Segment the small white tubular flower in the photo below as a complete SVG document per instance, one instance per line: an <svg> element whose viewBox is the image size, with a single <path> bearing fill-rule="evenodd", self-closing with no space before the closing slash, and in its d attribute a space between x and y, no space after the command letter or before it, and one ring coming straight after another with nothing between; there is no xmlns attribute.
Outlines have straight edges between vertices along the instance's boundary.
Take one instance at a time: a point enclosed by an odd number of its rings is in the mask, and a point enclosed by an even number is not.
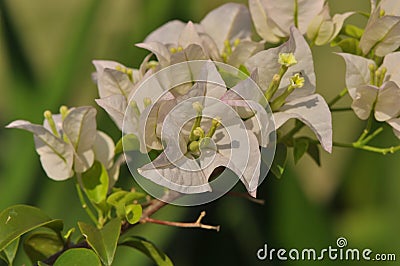
<svg viewBox="0 0 400 266"><path fill-rule="evenodd" d="M368 54L371 50L373 48L375 55L382 57L391 52L397 49L400 45L400 14L398 6L396 9L398 2L394 3L394 1L381 1L379 5L373 10L371 14L365 29L364 33L361 38L359 46L364 54ZM386 11L390 14L395 14L393 15L386 15Z"/></svg>
<svg viewBox="0 0 400 266"><path fill-rule="evenodd" d="M44 126L32 124L28 121L18 120L13 122L6 127L9 128L19 128L30 132L34 134L35 144L36 150L40 157L43 168L48 176L52 179L57 180L64 180L73 176L75 172L81 173L90 168L94 161L95 157L93 150L93 146L97 135L95 118L96 114L96 110L92 107L79 107L70 109L64 118L60 115L52 115L46 112L46 118Z"/></svg>

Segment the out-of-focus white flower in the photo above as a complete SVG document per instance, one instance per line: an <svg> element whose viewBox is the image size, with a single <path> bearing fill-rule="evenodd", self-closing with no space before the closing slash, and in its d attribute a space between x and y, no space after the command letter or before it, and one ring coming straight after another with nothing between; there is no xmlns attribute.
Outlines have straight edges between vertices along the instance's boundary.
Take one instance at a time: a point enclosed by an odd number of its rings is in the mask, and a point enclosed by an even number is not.
<svg viewBox="0 0 400 266"><path fill-rule="evenodd" d="M252 26L251 17L248 9L245 5L233 3L228 3L217 8L208 13L200 23L200 31L202 31L212 38L208 39L204 37L204 42L209 44L207 46L212 59L217 61L221 61L238 68L241 65L251 56L264 48L264 42L255 42L251 40L252 32Z"/></svg>
<svg viewBox="0 0 400 266"><path fill-rule="evenodd" d="M360 48L365 55L370 53L373 48L374 55L382 57L396 50L400 45L400 9L398 1L394 0L382 0L375 9L372 3L371 14L360 41Z"/></svg>
<svg viewBox="0 0 400 266"><path fill-rule="evenodd" d="M283 39L290 36L290 27L295 26L303 36L306 32L308 38L317 45L323 45L333 40L337 35L342 27L344 20L354 13L351 12L334 15L333 18L330 17L328 4L324 4L325 0L301 0L289 1L267 0L249 0L249 6L251 14L257 33L265 40L272 43L278 43Z"/></svg>
<svg viewBox="0 0 400 266"><path fill-rule="evenodd" d="M326 3L323 8L318 15L311 20L308 26L307 31L307 38L316 45L323 45L331 42L339 33L342 27L345 20L350 16L354 14L354 12L347 12L343 14L336 14L332 17L330 16L329 7L328 3Z"/></svg>
<svg viewBox="0 0 400 266"><path fill-rule="evenodd" d="M157 29L148 36L143 43L136 44L136 46L146 49L155 54L161 66L164 67L177 63L185 61L198 60L204 60L210 58L206 50L203 46L203 42L195 26L192 22L188 22L186 25L182 22L178 21L172 21Z"/></svg>
<svg viewBox="0 0 400 266"><path fill-rule="evenodd" d="M217 8L208 13L205 17L199 24L186 23L176 20L167 23L157 29L147 36L143 43L137 44L137 46L148 50L155 54L161 65L163 67L176 63L193 60L210 59L223 62L233 66L238 67L246 61L253 54L263 49L265 43L261 42L254 42L251 40L252 28L250 13L245 5L233 3L228 3Z"/></svg>

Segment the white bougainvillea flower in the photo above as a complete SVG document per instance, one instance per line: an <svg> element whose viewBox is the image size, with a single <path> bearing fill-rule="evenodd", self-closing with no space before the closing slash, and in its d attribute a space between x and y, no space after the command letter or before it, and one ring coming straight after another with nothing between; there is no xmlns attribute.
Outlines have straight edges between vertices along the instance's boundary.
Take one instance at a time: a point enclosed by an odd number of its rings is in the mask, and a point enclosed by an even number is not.
<svg viewBox="0 0 400 266"><path fill-rule="evenodd" d="M346 86L348 89L350 95L354 100L356 96L355 92L358 87L368 85L375 85L379 81L376 79L380 79L380 83L378 87L382 85L385 82L389 80L395 82L400 87L400 74L398 70L398 63L400 59L400 52L394 52L396 53L391 53L385 56L383 62L379 68L377 68L376 64L373 60L367 59L363 57L345 53L337 53L344 58L346 65ZM374 80L370 80L372 76Z"/></svg>
<svg viewBox="0 0 400 266"><path fill-rule="evenodd" d="M328 3L326 3L323 8L318 15L311 20L308 26L307 31L307 38L312 41L315 45L323 45L331 42L339 33L342 27L345 20L350 16L354 14L354 12L347 12L343 14L336 14L332 17L330 16L330 12Z"/></svg>
<svg viewBox="0 0 400 266"><path fill-rule="evenodd" d="M258 72L258 84L263 91L265 92L273 78L278 72L281 66L279 62L279 54L288 54L292 53L298 62L291 66L283 76L278 90L272 99L272 100L282 94L290 83L290 77L299 72L305 79L305 84L301 90L295 90L288 98L288 100L295 99L303 96L307 96L315 92L316 81L311 50L304 38L301 34L295 27L291 27L291 35L288 41L276 48L273 48L259 52L250 58L245 64L251 73L256 68Z"/></svg>
<svg viewBox="0 0 400 266"><path fill-rule="evenodd" d="M189 68L198 70L191 73L197 81L185 94L176 94L165 98L165 90L171 82L167 79L163 85L162 78L154 78L155 82L137 90L137 95L142 91L156 95L158 90L163 96L147 107L139 106L140 116L140 122L139 133L141 141L145 148L142 152L146 153L155 140L161 145L162 153L151 163L139 168L140 174L158 184L183 193L197 193L209 191L211 187L208 183L208 179L216 167L223 166L227 167L237 174L245 185L251 195L255 196L260 174L260 156L259 143L266 145L267 141L262 142L261 125L253 125L249 129L235 110L225 103L219 100L228 90L214 62L209 61L191 63ZM179 73L185 72L184 68L180 70L178 66L173 66L173 73L176 77L180 77ZM170 105L164 111L160 110L161 104ZM170 77L162 71L155 74L165 77ZM261 105L260 110L260 118L266 112ZM251 158L247 164L242 161L247 158ZM140 99L140 95L133 98ZM218 117L223 117L220 121ZM127 120L131 120L128 116Z"/></svg>
<svg viewBox="0 0 400 266"><path fill-rule="evenodd" d="M375 55L382 57L396 50L400 45L400 9L398 6L398 1L381 1L377 7L372 11L364 32L360 40L360 44L359 45L362 51L366 55L373 49Z"/></svg>
<svg viewBox="0 0 400 266"><path fill-rule="evenodd" d="M331 116L329 108L323 97L315 93L315 75L311 50L301 33L298 29L292 27L290 39L281 46L257 53L246 62L245 66L252 71L256 69L258 72L258 77L257 84L262 88L265 93L273 78L278 72L281 66L279 62L281 54L293 54L297 62L288 68L287 72L283 76L279 88L271 100L273 101L283 94L296 76L301 77L301 86L295 90L285 98L285 102L277 111L273 113L276 130L288 120L292 118L298 119L304 123L314 131L322 146L326 151L331 152L332 146L332 131Z"/></svg>
<svg viewBox="0 0 400 266"><path fill-rule="evenodd" d="M49 178L59 181L67 179L73 176L72 168L74 159L74 153L73 148L62 140L53 135L52 133L40 125L31 124L30 122L22 120L16 120L5 127L10 128L21 128L34 134L34 138L36 150L39 155L42 166Z"/></svg>
<svg viewBox="0 0 400 266"><path fill-rule="evenodd" d="M238 68L241 65L251 56L264 48L264 42L255 42L251 40L252 32L252 28L251 17L248 9L245 5L233 3L228 3L217 8L208 13L200 23L199 30L211 37L211 40L204 39L204 41L209 43L208 47L212 60L221 61Z"/></svg>
<svg viewBox="0 0 400 266"><path fill-rule="evenodd" d="M64 180L73 176L74 172L82 173L91 167L94 160L94 154L92 149L96 136L96 123L95 119L96 111L93 107L81 107L71 109L61 122L61 116L57 115L54 120L50 112L46 113L46 117L48 121L47 125L44 126L32 124L28 121L20 120L15 121L8 125L7 128L19 128L30 132L34 134L36 151L40 156L41 163L47 175L54 180ZM49 120L53 121L50 125ZM50 131L49 127L53 128Z"/></svg>
<svg viewBox="0 0 400 266"><path fill-rule="evenodd" d="M345 59L346 67L346 85L348 88L349 94L353 100L352 107L357 116L361 119L366 120L370 115L373 110L376 121L385 121L392 126L396 135L398 129L397 118L400 113L400 75L398 69L398 63L400 59L400 51L386 55L381 66L378 69L374 61L355 55L339 53Z"/></svg>
<svg viewBox="0 0 400 266"><path fill-rule="evenodd" d="M187 100L170 113L163 126L163 137L168 145L162 154L152 162L138 169L140 174L161 185L183 193L198 193L211 191L208 181L215 168L222 166L229 168L237 175L244 184L251 195L255 198L260 172L260 158L261 158L258 139L251 130L246 130L242 120L234 110L227 105L223 104L214 98L207 98L206 101L211 106L204 106L203 113L205 117L215 116L216 112L225 117L220 120L203 119L201 126L202 132L211 132L213 127L214 135L199 140L190 142L190 134L184 134L187 132L181 129L182 124L190 117L196 116L196 111L192 106L200 97L194 97ZM170 148L168 147L178 139L177 147ZM209 144L200 149L204 142L210 142L213 144ZM219 129L219 124L227 124L228 126ZM192 148L194 142L199 148ZM179 153L175 148L179 147ZM217 101L219 106L216 108Z"/></svg>
<svg viewBox="0 0 400 266"><path fill-rule="evenodd" d="M267 0L249 0L249 5L252 18L258 34L265 40L269 42L277 43L283 38L290 36L290 26L296 26L302 34L305 34L311 22L322 10L324 6L324 0L299 0L289 1Z"/></svg>

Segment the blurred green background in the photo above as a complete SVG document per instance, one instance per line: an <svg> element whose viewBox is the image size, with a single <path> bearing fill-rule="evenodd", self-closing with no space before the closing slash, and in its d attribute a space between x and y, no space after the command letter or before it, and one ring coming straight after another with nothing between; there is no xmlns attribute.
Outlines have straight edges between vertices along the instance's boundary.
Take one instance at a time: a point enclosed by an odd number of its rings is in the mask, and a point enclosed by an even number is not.
<svg viewBox="0 0 400 266"><path fill-rule="evenodd" d="M54 182L47 178L41 168L30 134L16 130L5 130L3 126L16 119L25 119L41 124L43 111L48 109L56 113L61 103L68 106L91 105L96 106L97 89L91 80L90 74L94 69L90 61L94 59L106 59L115 60L129 66L137 67L147 53L133 46L156 28L171 19L191 20L197 22L209 11L228 1L220 0L120 0L116 1L88 0L55 1L49 0L0 0L1 19L0 52L0 210L14 204L28 204L40 207L52 217L64 219L67 228L75 227L78 220L89 221L79 206L72 182ZM256 251L266 243L272 248L323 248L336 245L336 239L341 236L346 237L351 248L368 248L381 253L395 253L400 261L400 232L399 228L400 210L400 154L383 156L365 152L335 148L331 154L322 153L322 167L318 167L306 156L294 167L293 162L282 179L266 178L257 195L265 200L265 205L260 206L242 199L227 197L204 206L187 208L168 206L155 216L161 219L180 221L193 221L202 210L207 210L206 223L220 224L223 229L219 233L195 229L173 228L147 224L136 227L137 233L156 243L178 265L314 265L310 262L257 261ZM317 90L329 100L344 88L344 62L332 52L339 50L328 47L313 47L317 77ZM350 112L333 114L334 124L334 139L349 142L355 139L362 130L363 124ZM115 265L151 265L151 261L140 253L127 248L118 248ZM330 0L331 13L360 10L369 12L369 0ZM98 127L112 135L116 141L120 134L105 112L98 108ZM386 146L396 143L390 129L378 139L379 145ZM133 182L125 168L119 185L128 185ZM15 265L30 264L21 249ZM359 15L348 21L363 26L367 20ZM319 264L336 265L340 263L326 260ZM343 261L339 264L347 265L352 263ZM348 98L342 104L349 104ZM397 265L387 262L383 265Z"/></svg>

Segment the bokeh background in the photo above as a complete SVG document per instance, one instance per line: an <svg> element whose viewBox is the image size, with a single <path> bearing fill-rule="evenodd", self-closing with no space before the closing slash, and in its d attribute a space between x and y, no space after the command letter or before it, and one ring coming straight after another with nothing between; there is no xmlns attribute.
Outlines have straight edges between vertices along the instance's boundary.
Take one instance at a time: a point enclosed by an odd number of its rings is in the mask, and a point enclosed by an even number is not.
<svg viewBox="0 0 400 266"><path fill-rule="evenodd" d="M53 182L45 176L34 148L32 135L18 130L5 130L3 126L16 119L25 119L41 124L43 111L49 109L55 113L62 104L69 106L89 105L96 106L97 89L91 80L91 73L94 69L91 63L92 59L106 59L115 60L132 67L138 67L147 52L133 46L156 28L171 19L191 20L197 23L208 11L228 1L220 0L75 0L63 1L41 0L0 0L0 174L0 210L14 204L28 204L40 207L52 217L64 219L66 228L76 227L77 220L89 221L80 207L72 182ZM363 249L368 247L375 252L395 253L400 261L400 163L400 154L383 156L366 152L334 148L332 155L322 152L322 167L316 166L309 157L304 157L295 167L292 159L283 178L279 180L269 176L261 186L258 195L265 200L265 205L261 206L242 199L226 197L204 206L186 208L169 206L159 212L157 218L178 221L193 221L202 210L207 210L206 223L221 224L222 230L218 233L204 230L175 228L148 224L136 227L137 233L154 242L169 255L176 265L314 265L310 262L257 261L256 251L266 243L272 248L323 248L336 245L336 239L341 236L348 238L348 247ZM344 62L334 53L337 49L326 46L313 48L317 78L317 90L329 100L344 88ZM351 112L333 113L334 125L334 140L345 142L354 141L364 126ZM151 261L139 252L126 248L118 248L114 265L152 265ZM369 0L330 0L331 13L359 10L369 12ZM98 108L98 127L118 140L121 135L103 110ZM390 129L376 140L379 145L388 146L399 142L392 135ZM125 168L119 186L129 186L133 181ZM360 26L365 25L366 19L357 14L347 21ZM15 265L31 264L21 249ZM365 263L332 262L326 260L320 265L361 265ZM350 103L348 99L341 101L342 106ZM397 265L387 262L382 265Z"/></svg>

